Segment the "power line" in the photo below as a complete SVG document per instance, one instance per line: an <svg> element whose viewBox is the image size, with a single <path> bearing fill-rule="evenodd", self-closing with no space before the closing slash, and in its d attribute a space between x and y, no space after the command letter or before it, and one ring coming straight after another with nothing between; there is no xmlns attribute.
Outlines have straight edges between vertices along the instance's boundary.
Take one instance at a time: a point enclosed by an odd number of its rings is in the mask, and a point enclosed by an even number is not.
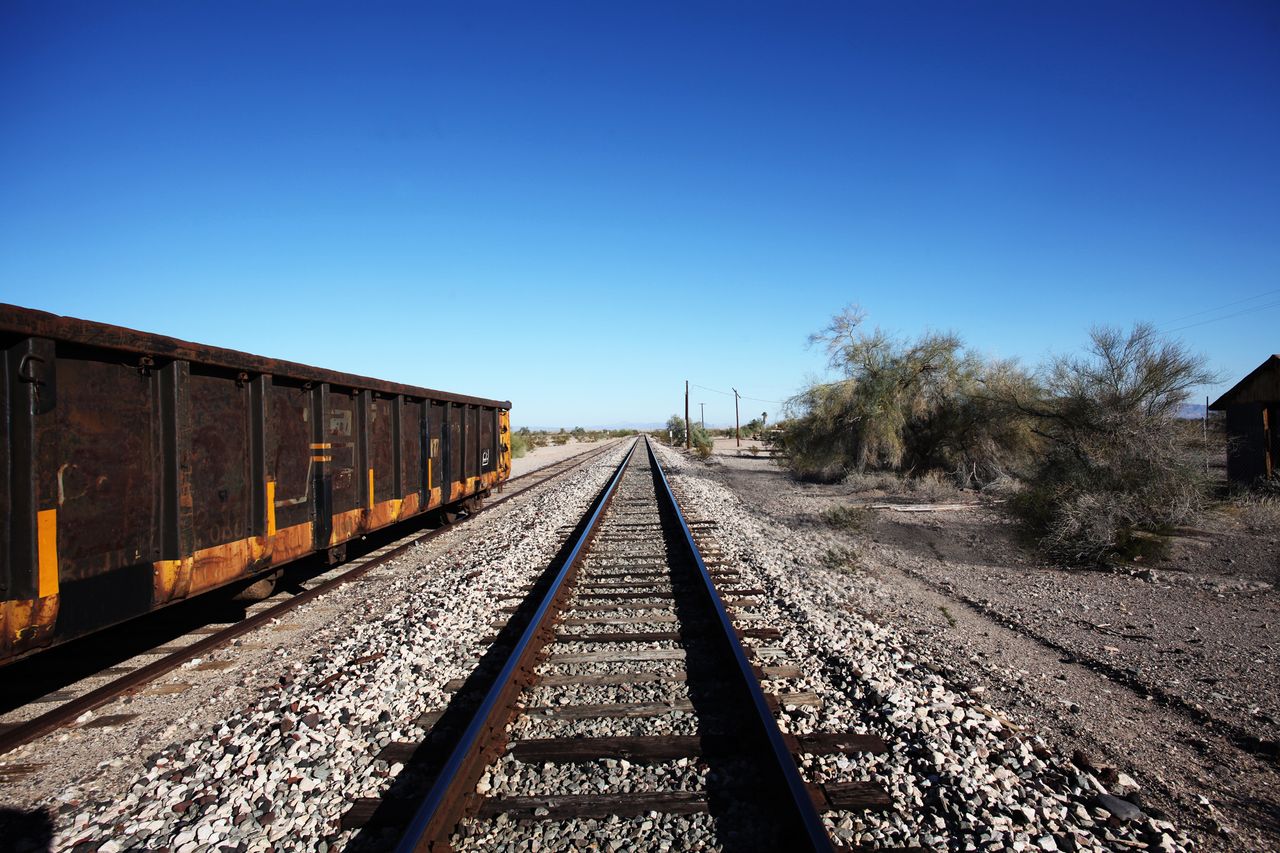
<svg viewBox="0 0 1280 853"><path fill-rule="evenodd" d="M771 400L760 398L755 398L740 394L738 398L776 405L785 405L785 401ZM732 392L727 392L699 385L695 383L690 383L692 387L730 397L734 396Z"/></svg>
<svg viewBox="0 0 1280 853"><path fill-rule="evenodd" d="M1269 303L1251 307L1225 315L1189 324L1175 328L1161 330L1166 334L1180 331L1231 318L1264 310L1271 308L1280 307L1280 301L1276 301Z"/></svg>
<svg viewBox="0 0 1280 853"><path fill-rule="evenodd" d="M1177 317L1165 321L1162 325L1167 325L1195 317L1214 312L1265 297L1280 293L1280 288L1277 288L1257 294L1249 297Z"/></svg>

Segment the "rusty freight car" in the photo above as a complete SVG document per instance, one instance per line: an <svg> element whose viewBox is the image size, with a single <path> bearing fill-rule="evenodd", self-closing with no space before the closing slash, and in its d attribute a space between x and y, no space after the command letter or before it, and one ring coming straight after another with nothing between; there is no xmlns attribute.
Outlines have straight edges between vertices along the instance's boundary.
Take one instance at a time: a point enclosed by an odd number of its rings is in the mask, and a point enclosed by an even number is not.
<svg viewBox="0 0 1280 853"><path fill-rule="evenodd" d="M351 539L421 513L471 507L510 475L509 403L375 380L0 304L0 348L4 361L0 394L6 419L0 441L3 486L0 496L0 663L230 583L272 576L282 564L319 551L337 558Z"/></svg>

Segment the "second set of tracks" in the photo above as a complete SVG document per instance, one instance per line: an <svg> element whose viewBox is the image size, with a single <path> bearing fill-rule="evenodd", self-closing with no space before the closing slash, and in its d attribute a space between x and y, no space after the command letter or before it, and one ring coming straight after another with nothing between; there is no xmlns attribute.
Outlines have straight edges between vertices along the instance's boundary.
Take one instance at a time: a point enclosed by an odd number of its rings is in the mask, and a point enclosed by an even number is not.
<svg viewBox="0 0 1280 853"><path fill-rule="evenodd" d="M719 848L734 850L836 850L822 812L880 810L891 806L888 794L871 782L813 785L798 770L804 754L882 753L887 745L875 736L841 731L792 737L779 730L775 711L795 697L766 692L761 686L801 675L791 667L762 665L762 651L782 638L776 628L762 627L749 611L764 591L748 588L733 568L702 556L695 530L715 522L686 518L647 439L637 441L558 555L501 628L477 674L440 715L425 743L397 745L421 782L416 792L398 791L399 800L366 803L349 812L348 828L364 827L379 816L398 825L400 853L461 849L560 849L618 840L628 849ZM377 849L388 837L369 835L354 838L352 849Z"/></svg>
<svg viewBox="0 0 1280 853"><path fill-rule="evenodd" d="M222 647L250 631L270 624L294 609L354 581L420 543L450 529L450 525L422 532L420 525L409 533L389 531L376 534L382 543L337 565L318 571L297 567L298 577L268 599L235 612L224 602L210 609L210 601L218 592L142 617L136 621L17 662L0 671L0 756L80 719L87 726L113 725L129 721L136 714L113 714L95 718L88 714L142 688L190 661ZM595 460L617 444L611 442L604 447L587 451L506 481L502 495L462 518L467 519ZM171 622L187 623L177 631L168 627ZM112 654L118 649L133 649L127 654Z"/></svg>

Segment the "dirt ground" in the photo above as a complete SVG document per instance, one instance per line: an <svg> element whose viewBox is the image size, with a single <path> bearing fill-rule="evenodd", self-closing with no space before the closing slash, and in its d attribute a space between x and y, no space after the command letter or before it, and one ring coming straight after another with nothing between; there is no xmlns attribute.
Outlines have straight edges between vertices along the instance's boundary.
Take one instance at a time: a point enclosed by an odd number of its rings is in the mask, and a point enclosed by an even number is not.
<svg viewBox="0 0 1280 853"><path fill-rule="evenodd" d="M1010 710L1016 722L1042 734L1062 755L1113 768L1140 781L1142 807L1163 812L1194 835L1204 850L1280 850L1280 642L1275 635L1280 624L1280 532L1267 516L1220 509L1206 514L1196 529L1182 531L1166 560L1113 571L1069 569L1039 560L993 499L958 491L932 501L959 508L920 512L868 509L856 514L851 528L834 528L820 514L832 506L922 505L920 496L857 491L849 486L796 483L767 458L729 440L718 440L708 469L764 516L827 542L830 556L882 582L883 612L866 615L910 630L939 669Z"/></svg>
<svg viewBox="0 0 1280 853"><path fill-rule="evenodd" d="M548 445L531 449L523 456L512 461L512 477L519 476L574 456L588 452L593 449L602 447L612 439L606 439L594 442L579 442L572 439L563 445Z"/></svg>

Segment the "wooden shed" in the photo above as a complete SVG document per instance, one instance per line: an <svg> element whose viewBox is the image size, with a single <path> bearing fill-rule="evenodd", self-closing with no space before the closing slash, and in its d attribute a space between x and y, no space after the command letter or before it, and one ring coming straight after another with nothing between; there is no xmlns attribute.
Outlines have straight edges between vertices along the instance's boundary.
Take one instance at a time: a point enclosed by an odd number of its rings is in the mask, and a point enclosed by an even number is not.
<svg viewBox="0 0 1280 853"><path fill-rule="evenodd" d="M1280 474L1280 371L1280 353L1269 358L1209 406L1210 410L1225 412L1228 441L1227 474L1232 483L1248 485L1262 478L1271 478Z"/></svg>

